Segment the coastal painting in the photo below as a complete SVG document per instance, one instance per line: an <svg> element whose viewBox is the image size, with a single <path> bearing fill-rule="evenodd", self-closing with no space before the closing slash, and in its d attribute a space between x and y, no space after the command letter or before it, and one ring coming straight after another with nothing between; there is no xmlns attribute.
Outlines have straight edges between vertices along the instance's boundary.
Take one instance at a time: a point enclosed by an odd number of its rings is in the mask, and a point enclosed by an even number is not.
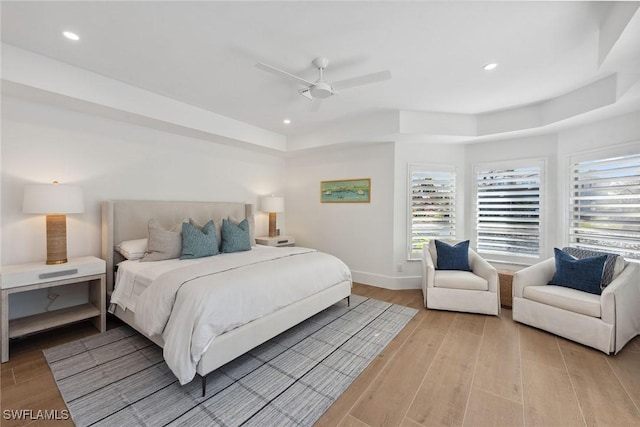
<svg viewBox="0 0 640 427"><path fill-rule="evenodd" d="M321 181L321 203L370 203L370 193L371 181L369 177L365 179L353 179L330 181Z"/></svg>

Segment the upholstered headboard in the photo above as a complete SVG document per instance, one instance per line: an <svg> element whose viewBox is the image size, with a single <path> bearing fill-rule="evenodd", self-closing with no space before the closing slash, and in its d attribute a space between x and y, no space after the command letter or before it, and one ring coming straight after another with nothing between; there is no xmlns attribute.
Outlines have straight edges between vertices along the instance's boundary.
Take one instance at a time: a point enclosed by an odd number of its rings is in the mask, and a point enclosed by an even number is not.
<svg viewBox="0 0 640 427"><path fill-rule="evenodd" d="M107 294L112 293L114 282L114 266L125 259L120 254L114 251L114 246L123 241L145 238L148 236L148 223L151 218L155 219L166 228L172 228L186 217L191 218L202 224L212 219L217 222L224 218L231 216L239 220L247 218L254 228L253 205L235 202L182 202L160 201L141 201L124 200L120 201L105 201L102 205L102 257L107 263Z"/></svg>

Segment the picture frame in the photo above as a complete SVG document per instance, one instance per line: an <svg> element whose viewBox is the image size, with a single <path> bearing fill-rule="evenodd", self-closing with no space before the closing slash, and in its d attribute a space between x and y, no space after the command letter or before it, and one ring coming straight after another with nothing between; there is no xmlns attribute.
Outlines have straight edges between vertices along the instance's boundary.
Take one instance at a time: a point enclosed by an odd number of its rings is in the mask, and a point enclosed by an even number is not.
<svg viewBox="0 0 640 427"><path fill-rule="evenodd" d="M320 199L321 203L370 203L371 178L362 178L360 179L351 179L337 180L321 181L320 186Z"/></svg>

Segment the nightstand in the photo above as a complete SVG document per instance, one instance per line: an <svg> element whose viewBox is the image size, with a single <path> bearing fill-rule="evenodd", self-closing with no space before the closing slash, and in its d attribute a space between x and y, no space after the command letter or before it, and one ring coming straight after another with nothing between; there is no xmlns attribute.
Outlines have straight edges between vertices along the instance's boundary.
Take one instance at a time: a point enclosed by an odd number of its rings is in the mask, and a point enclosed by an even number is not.
<svg viewBox="0 0 640 427"><path fill-rule="evenodd" d="M2 266L0 272L1 305L0 310L1 363L7 362L9 358L9 339L53 328L71 323L89 319L100 332L104 332L106 328L106 264L103 259L91 257L70 258L67 263L54 265L46 265L44 261L26 264ZM24 317L9 320L9 296L13 294L46 288L63 286L87 281L89 285L89 302L75 306Z"/></svg>
<svg viewBox="0 0 640 427"><path fill-rule="evenodd" d="M295 246L295 239L291 236L277 236L273 237L256 237L256 243L262 245L280 247L290 247Z"/></svg>

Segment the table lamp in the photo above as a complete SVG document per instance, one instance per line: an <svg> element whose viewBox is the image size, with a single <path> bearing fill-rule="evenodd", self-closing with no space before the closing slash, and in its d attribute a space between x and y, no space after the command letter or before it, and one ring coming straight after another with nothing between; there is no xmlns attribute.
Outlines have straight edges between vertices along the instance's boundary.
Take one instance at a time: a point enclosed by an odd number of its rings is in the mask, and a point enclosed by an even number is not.
<svg viewBox="0 0 640 427"><path fill-rule="evenodd" d="M276 214L280 212L284 212L284 198L280 197L271 196L263 197L261 201L261 210L269 213L269 237L276 237Z"/></svg>
<svg viewBox="0 0 640 427"><path fill-rule="evenodd" d="M67 185L60 185L56 180L51 184L32 184L24 187L23 212L31 214L46 214L47 256L46 264L61 264L67 262L66 214L84 213L84 203L81 188Z"/></svg>

